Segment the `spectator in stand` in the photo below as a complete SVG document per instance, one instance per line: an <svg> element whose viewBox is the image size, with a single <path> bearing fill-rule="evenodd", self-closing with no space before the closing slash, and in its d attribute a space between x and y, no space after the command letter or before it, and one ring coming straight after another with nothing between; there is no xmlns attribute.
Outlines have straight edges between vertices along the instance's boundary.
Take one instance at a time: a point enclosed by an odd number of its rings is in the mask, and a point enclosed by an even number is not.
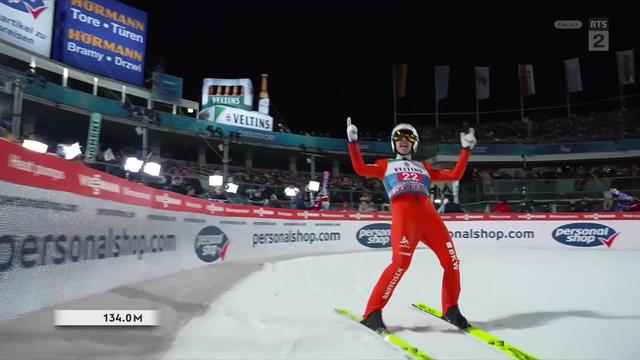
<svg viewBox="0 0 640 360"><path fill-rule="evenodd" d="M16 142L17 140L11 131L3 127L0 127L0 138L12 142Z"/></svg>
<svg viewBox="0 0 640 360"><path fill-rule="evenodd" d="M330 210L330 200L328 195L326 194L322 194L317 197L317 198L313 207L314 210L319 210L326 211Z"/></svg>
<svg viewBox="0 0 640 360"><path fill-rule="evenodd" d="M570 200L568 212L577 212L577 204L575 200L572 200L571 202Z"/></svg>
<svg viewBox="0 0 640 360"><path fill-rule="evenodd" d="M438 208L439 213L466 213L466 212L459 204L454 202L454 199L452 195L449 195L444 197L442 204L439 209Z"/></svg>
<svg viewBox="0 0 640 360"><path fill-rule="evenodd" d="M265 206L266 206L274 208L280 208L282 207L278 198L277 199L277 195L275 193L270 195L268 200L265 202Z"/></svg>
<svg viewBox="0 0 640 360"><path fill-rule="evenodd" d="M604 198L602 206L602 211L605 212L610 212L612 211L612 207L614 203L614 199L609 196L608 198L606 197Z"/></svg>
<svg viewBox="0 0 640 360"><path fill-rule="evenodd" d="M249 200L251 204L258 205L263 205L265 200L264 193L264 188L260 187L256 187L258 188L254 188L247 191L249 195Z"/></svg>
<svg viewBox="0 0 640 360"><path fill-rule="evenodd" d="M502 201L495 206L493 211L496 213L512 213L512 208L510 204L508 203L506 199L503 199Z"/></svg>
<svg viewBox="0 0 640 360"><path fill-rule="evenodd" d="M590 206L586 199L582 199L576 206L575 211L578 212L590 212L591 210Z"/></svg>
<svg viewBox="0 0 640 360"><path fill-rule="evenodd" d="M223 186L211 186L206 196L209 200L220 201L226 201L227 199L224 190Z"/></svg>
<svg viewBox="0 0 640 360"><path fill-rule="evenodd" d="M371 201L371 197L367 194L360 198L360 204L358 210L360 212L372 212L376 211L376 208L372 205Z"/></svg>
<svg viewBox="0 0 640 360"><path fill-rule="evenodd" d="M340 211L346 212L347 211L353 211L353 208L351 208L350 203L350 202L346 200L344 201L343 201L342 205L339 210Z"/></svg>
<svg viewBox="0 0 640 360"><path fill-rule="evenodd" d="M535 209L533 200L526 198L525 198L523 202L520 204L521 210L521 212L526 213L531 213L535 212Z"/></svg>
<svg viewBox="0 0 640 360"><path fill-rule="evenodd" d="M153 188L161 190L165 190L166 186L165 186L167 179L165 176L161 176L157 177L150 177L145 181L145 185L146 185ZM106 169L109 170L109 167Z"/></svg>
<svg viewBox="0 0 640 360"><path fill-rule="evenodd" d="M442 196L441 191L439 187L434 185L430 190L431 194L431 198L435 201L435 199L441 199Z"/></svg>
<svg viewBox="0 0 640 360"><path fill-rule="evenodd" d="M185 195L192 197L198 197L197 193L196 192L196 188L192 186L189 186L187 189L187 194Z"/></svg>
<svg viewBox="0 0 640 360"><path fill-rule="evenodd" d="M269 198L269 205L274 208L280 208L283 206L281 205L280 204L280 200L279 200L277 195L275 194L271 194L271 195Z"/></svg>
<svg viewBox="0 0 640 360"><path fill-rule="evenodd" d="M445 184L443 188L442 193L443 197L451 197L451 200L453 197L453 193L451 189L448 184Z"/></svg>
<svg viewBox="0 0 640 360"><path fill-rule="evenodd" d="M178 176L173 176L171 180L170 186L165 190L167 190L172 192L181 194L185 195L187 194L187 190L184 186L182 177Z"/></svg>
<svg viewBox="0 0 640 360"><path fill-rule="evenodd" d="M298 192L295 196L291 198L291 207L294 209L302 210L307 209L307 207L304 200L304 195L302 192Z"/></svg>
<svg viewBox="0 0 640 360"><path fill-rule="evenodd" d="M370 205L369 201L365 199L361 199L360 202L358 209L359 212L366 212L370 211Z"/></svg>
<svg viewBox="0 0 640 360"><path fill-rule="evenodd" d="M474 167L472 171L472 176L471 174L472 181L476 183L481 182L482 182L482 179L480 175L480 170L479 172L478 168Z"/></svg>

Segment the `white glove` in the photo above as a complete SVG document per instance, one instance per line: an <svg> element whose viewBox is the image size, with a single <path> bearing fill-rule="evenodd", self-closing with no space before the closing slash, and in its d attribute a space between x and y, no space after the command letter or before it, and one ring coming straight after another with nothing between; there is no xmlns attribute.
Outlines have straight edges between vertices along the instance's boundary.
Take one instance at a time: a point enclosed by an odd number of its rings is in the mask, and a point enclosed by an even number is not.
<svg viewBox="0 0 640 360"><path fill-rule="evenodd" d="M474 128L469 128L469 132L466 134L462 132L460 134L460 139L462 147L466 149L472 150L474 146L475 146L477 141L474 135L476 133L475 132Z"/></svg>
<svg viewBox="0 0 640 360"><path fill-rule="evenodd" d="M358 140L358 130L356 126L351 124L351 119L349 116L347 119L347 130L346 128L347 133L347 137L349 141L350 142L354 142Z"/></svg>

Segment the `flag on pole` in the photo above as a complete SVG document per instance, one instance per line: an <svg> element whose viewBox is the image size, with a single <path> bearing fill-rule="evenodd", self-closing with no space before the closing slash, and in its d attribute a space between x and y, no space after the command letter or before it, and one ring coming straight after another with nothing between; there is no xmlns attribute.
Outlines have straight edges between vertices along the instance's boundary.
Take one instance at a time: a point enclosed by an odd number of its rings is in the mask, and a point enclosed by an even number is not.
<svg viewBox="0 0 640 360"><path fill-rule="evenodd" d="M630 50L620 51L616 52L617 67L618 71L619 83L621 85L625 85L635 83L635 69L634 54L634 50Z"/></svg>
<svg viewBox="0 0 640 360"><path fill-rule="evenodd" d="M402 98L406 96L406 88L407 68L407 64L401 64L397 65L394 65L394 77L395 81L396 97Z"/></svg>
<svg viewBox="0 0 640 360"><path fill-rule="evenodd" d="M485 99L490 97L490 88L489 71L489 67L475 67L476 92L476 99L480 100Z"/></svg>
<svg viewBox="0 0 640 360"><path fill-rule="evenodd" d="M580 67L579 58L573 58L564 61L567 89L568 92L578 92L582 91L582 85Z"/></svg>
<svg viewBox="0 0 640 360"><path fill-rule="evenodd" d="M520 82L522 92L522 96L536 95L534 78L533 65L529 64L519 64L518 67Z"/></svg>
<svg viewBox="0 0 640 360"><path fill-rule="evenodd" d="M450 67L448 66L435 66L435 88L436 100L440 100L448 97L448 93L449 77Z"/></svg>

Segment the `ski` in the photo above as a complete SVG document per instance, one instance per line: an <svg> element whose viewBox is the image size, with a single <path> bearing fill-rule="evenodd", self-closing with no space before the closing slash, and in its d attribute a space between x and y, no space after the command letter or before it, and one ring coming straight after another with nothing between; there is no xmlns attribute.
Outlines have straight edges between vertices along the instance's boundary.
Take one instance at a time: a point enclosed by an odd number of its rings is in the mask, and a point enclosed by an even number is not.
<svg viewBox="0 0 640 360"><path fill-rule="evenodd" d="M395 347L404 351L407 356L412 359L423 360L433 360L434 358L427 354L391 332L387 331L379 332L372 330L365 326L359 323L362 321L362 317L354 314L347 310L343 309L337 309L336 307L335 311L340 314L360 324L360 325L384 338L387 342L391 344Z"/></svg>
<svg viewBox="0 0 640 360"><path fill-rule="evenodd" d="M519 360L535 360L539 359L498 338L483 330L472 326L467 329L459 329L462 331L506 354L510 356L511 358ZM429 305L422 303L411 304L413 307L422 312L433 316L445 321L442 317L443 315L441 311L431 307Z"/></svg>

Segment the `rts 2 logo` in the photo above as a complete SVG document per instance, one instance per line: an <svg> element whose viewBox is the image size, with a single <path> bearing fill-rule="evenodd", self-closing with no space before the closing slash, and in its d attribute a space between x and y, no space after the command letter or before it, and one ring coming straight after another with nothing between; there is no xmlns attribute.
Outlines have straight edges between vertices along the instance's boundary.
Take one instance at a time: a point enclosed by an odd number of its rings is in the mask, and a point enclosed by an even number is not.
<svg viewBox="0 0 640 360"><path fill-rule="evenodd" d="M574 223L570 224L564 225L553 230L552 235L555 240L564 245L579 247L594 247L606 245L609 249L613 244L613 243L620 234L610 227L605 225L593 223Z"/></svg>
<svg viewBox="0 0 640 360"><path fill-rule="evenodd" d="M48 7L43 0L0 0L0 2L8 6L21 12L28 13L32 15L34 19L37 19L40 14L45 11Z"/></svg>

